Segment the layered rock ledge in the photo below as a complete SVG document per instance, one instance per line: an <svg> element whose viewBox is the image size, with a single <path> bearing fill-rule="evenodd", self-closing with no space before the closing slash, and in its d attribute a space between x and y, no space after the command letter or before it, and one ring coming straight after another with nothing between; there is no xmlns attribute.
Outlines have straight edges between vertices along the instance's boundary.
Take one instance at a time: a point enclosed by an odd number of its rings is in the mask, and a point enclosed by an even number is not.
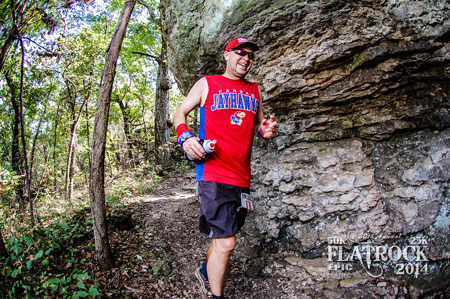
<svg viewBox="0 0 450 299"><path fill-rule="evenodd" d="M449 280L450 234L449 200L450 144L450 1L381 0L377 1L314 0L310 1L226 0L219 1L207 0L176 1L164 0L163 29L169 50L169 65L181 90L185 93L200 76L223 72L224 62L222 54L227 42L237 36L244 36L262 45L248 79L259 83L262 89L266 114L275 113L280 124L277 138L268 142L256 139L253 155L253 195L257 209L249 218L245 228L248 239L255 243L273 242L290 249L296 255L306 259L327 257L331 238L343 239L346 253L351 254L355 247L365 243L382 245L386 248L416 246L424 248L430 271L417 276L397 273L399 262L388 256L387 261L379 261L384 268L384 273L415 284L424 289L436 287ZM425 262L412 259L408 263L423 267Z"/></svg>

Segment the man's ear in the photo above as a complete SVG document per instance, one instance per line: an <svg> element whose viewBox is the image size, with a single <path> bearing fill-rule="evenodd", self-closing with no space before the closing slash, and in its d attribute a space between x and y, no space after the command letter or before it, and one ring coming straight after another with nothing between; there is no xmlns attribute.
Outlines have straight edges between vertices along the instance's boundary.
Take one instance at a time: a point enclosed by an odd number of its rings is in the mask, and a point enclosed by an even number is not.
<svg viewBox="0 0 450 299"><path fill-rule="evenodd" d="M224 55L225 60L228 61L229 52L227 51L225 51L223 55Z"/></svg>

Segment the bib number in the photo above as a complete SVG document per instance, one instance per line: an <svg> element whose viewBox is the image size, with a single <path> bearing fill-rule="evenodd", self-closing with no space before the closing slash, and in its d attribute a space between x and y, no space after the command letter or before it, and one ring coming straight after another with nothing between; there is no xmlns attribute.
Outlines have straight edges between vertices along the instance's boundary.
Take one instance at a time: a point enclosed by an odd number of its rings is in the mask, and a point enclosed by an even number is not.
<svg viewBox="0 0 450 299"><path fill-rule="evenodd" d="M249 194L243 193L241 195L241 204L237 209L238 212L241 208L247 209L247 211L252 211L253 209L253 204L251 200L251 196Z"/></svg>

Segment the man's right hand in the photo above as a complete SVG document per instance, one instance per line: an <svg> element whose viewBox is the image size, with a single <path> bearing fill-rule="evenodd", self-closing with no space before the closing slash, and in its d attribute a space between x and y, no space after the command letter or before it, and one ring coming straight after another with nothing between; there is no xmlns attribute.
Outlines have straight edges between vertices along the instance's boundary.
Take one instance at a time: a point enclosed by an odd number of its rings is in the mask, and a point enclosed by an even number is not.
<svg viewBox="0 0 450 299"><path fill-rule="evenodd" d="M205 158L206 154L206 153L202 146L199 142L200 139L197 137L192 137L188 139L183 143L183 150L191 157L198 160Z"/></svg>

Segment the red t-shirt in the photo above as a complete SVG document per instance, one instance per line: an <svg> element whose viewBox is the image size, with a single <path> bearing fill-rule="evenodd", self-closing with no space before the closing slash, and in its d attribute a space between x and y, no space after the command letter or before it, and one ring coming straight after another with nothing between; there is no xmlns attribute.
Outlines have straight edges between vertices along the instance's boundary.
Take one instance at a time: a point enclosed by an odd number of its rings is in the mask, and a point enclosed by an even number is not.
<svg viewBox="0 0 450 299"><path fill-rule="evenodd" d="M197 181L211 181L249 188L251 175L250 162L254 134L260 97L258 85L244 80L232 80L221 75L205 76L209 89L205 104L200 107L200 115L199 138L207 140L217 140L214 152L208 158L205 163L196 163Z"/></svg>

